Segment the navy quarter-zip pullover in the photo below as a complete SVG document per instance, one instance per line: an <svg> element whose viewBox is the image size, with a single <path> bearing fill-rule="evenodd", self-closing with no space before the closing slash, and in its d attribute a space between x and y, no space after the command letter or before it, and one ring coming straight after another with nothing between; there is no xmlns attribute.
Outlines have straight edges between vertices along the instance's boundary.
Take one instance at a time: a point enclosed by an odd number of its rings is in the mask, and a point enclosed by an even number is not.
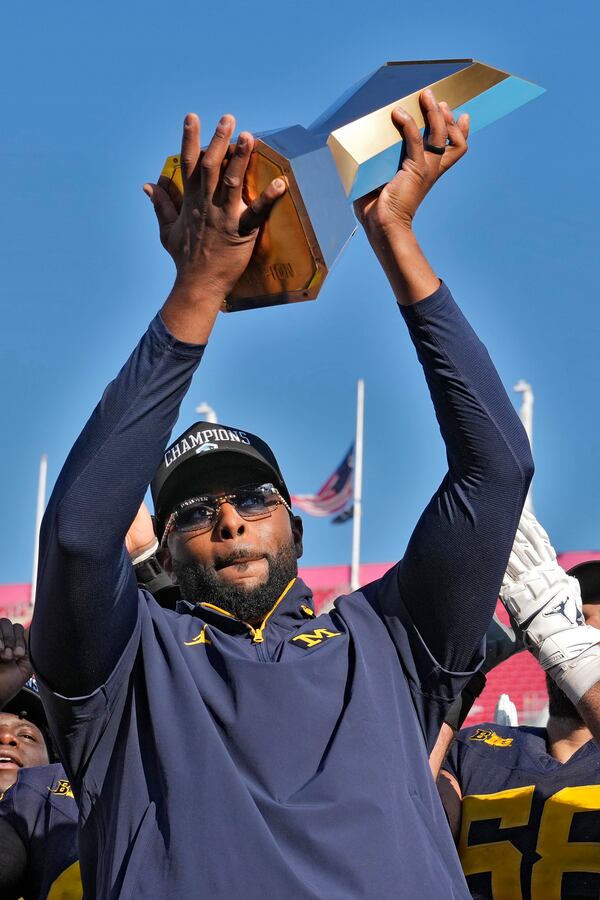
<svg viewBox="0 0 600 900"><path fill-rule="evenodd" d="M430 297L402 311L425 373L448 454L449 471L418 522L403 560L378 581L338 600L332 612L312 617L310 592L298 579L285 591L258 634L218 609L218 598L166 611L138 587L122 542L160 459L202 350L173 339L158 316L115 381L111 384L74 447L56 484L43 525L39 585L30 645L51 725L80 808L80 856L85 898L223 898L313 900L469 897L428 765L428 755L448 707L481 660L481 640L491 617L533 468L527 439L487 354L444 287Z"/></svg>

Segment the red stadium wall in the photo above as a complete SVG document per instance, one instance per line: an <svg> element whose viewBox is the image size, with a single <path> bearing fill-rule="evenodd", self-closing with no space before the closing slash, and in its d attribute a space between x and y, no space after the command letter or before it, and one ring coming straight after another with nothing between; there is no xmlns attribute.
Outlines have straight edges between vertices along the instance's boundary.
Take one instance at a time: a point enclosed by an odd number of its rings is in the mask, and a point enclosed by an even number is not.
<svg viewBox="0 0 600 900"><path fill-rule="evenodd" d="M30 601L31 588L30 584L14 584L10 585L0 585L0 617L5 617L15 620L29 619L31 614Z"/></svg>

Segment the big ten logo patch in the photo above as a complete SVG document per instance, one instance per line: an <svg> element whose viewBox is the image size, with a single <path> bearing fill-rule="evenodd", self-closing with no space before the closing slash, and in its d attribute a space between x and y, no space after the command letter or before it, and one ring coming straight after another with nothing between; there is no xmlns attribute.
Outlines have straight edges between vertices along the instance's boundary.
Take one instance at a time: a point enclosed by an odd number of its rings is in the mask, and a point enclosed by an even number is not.
<svg viewBox="0 0 600 900"><path fill-rule="evenodd" d="M57 784L55 788L49 788L50 792L55 795L63 796L67 797L74 798L74 795L71 788L69 780L64 779L60 779Z"/></svg>
<svg viewBox="0 0 600 900"><path fill-rule="evenodd" d="M504 738L502 737L492 730L484 729L477 729L469 739L469 740L482 742L494 747L506 747L511 746L513 742L513 738Z"/></svg>
<svg viewBox="0 0 600 900"><path fill-rule="evenodd" d="M341 632L334 632L324 628L318 628L313 631L300 634L292 638L291 642L303 649L307 650L319 645L326 641L341 635Z"/></svg>

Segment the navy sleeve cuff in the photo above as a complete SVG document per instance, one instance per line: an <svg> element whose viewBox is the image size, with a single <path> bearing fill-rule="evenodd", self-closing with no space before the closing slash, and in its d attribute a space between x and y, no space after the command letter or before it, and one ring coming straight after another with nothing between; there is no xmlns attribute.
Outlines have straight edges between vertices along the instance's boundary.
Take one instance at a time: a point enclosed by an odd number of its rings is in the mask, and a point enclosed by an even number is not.
<svg viewBox="0 0 600 900"><path fill-rule="evenodd" d="M181 341L172 335L165 324L160 314L159 312L151 322L148 329L155 341L162 347L170 351L177 356L188 358L201 358L205 349L206 345L189 343Z"/></svg>
<svg viewBox="0 0 600 900"><path fill-rule="evenodd" d="M398 304L401 313L407 323L424 321L440 311L455 304L450 291L446 284L442 280L439 287L434 293L412 305L406 306Z"/></svg>

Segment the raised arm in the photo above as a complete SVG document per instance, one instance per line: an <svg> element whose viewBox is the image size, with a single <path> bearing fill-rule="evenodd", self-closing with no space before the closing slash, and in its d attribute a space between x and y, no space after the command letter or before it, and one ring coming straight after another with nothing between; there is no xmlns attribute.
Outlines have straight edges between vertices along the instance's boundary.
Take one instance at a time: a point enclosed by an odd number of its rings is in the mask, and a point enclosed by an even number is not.
<svg viewBox="0 0 600 900"><path fill-rule="evenodd" d="M174 286L161 311L115 380L111 383L69 455L52 494L42 527L37 599L31 634L31 650L36 670L53 690L68 696L87 695L105 682L133 633L137 617L137 582L123 541L159 463L179 409L223 301L248 264L259 229L277 198L285 191L285 184L277 179L249 206L242 199L243 179L253 146L253 136L242 131L232 152L228 151L236 121L229 115L222 118L205 153L200 153L200 123L196 115L185 117L181 155L185 191L182 204L168 194L168 181L144 186L158 217L161 241L174 260L177 272Z"/></svg>
<svg viewBox="0 0 600 900"><path fill-rule="evenodd" d="M419 520L398 570L400 597L434 660L448 671L467 669L490 621L533 470L528 440L486 351L422 253L412 229L413 216L430 187L467 151L468 118L463 116L456 123L447 105L438 106L430 90L421 94L421 105L427 126L425 143L413 119L405 111L395 110L394 121L404 137L405 154L399 173L382 191L360 201L356 210L396 295L426 377L447 452L449 471ZM385 615L394 615L394 609L385 609Z"/></svg>

